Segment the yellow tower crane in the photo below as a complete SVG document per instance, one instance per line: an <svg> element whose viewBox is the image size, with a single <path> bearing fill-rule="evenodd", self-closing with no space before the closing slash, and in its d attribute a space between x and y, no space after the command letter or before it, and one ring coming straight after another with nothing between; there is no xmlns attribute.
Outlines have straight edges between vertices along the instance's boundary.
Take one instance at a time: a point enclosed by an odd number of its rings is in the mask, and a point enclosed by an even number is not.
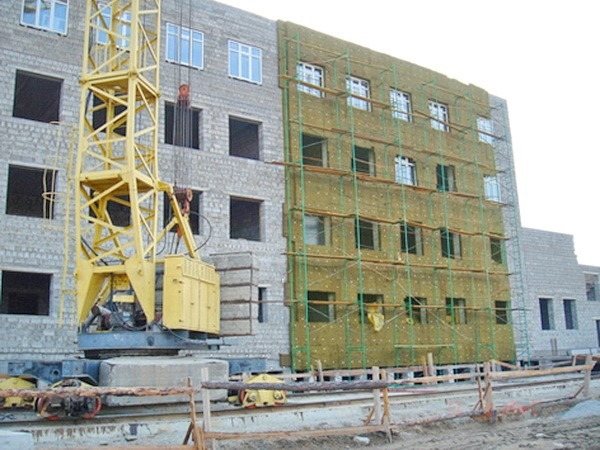
<svg viewBox="0 0 600 450"><path fill-rule="evenodd" d="M79 139L76 180L76 241L78 246L76 262L77 315L81 328L80 347L89 354L111 350L152 349L176 350L198 343L211 343L210 337L218 334L220 321L219 278L214 268L199 258L186 214L180 204L188 201L190 192L175 195L173 187L159 178L158 169L159 82L161 13L160 0L88 0L86 9ZM173 218L163 227L159 226L159 202L165 192L169 200ZM185 250L178 254L166 254L167 240L175 228Z"/></svg>

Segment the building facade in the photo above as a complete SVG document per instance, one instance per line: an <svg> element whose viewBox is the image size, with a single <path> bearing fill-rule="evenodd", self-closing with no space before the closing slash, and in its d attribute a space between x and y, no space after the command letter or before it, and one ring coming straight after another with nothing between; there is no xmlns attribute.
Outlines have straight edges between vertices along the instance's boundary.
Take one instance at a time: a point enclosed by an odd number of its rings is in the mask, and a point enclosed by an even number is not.
<svg viewBox="0 0 600 450"><path fill-rule="evenodd" d="M600 268L592 266L580 266L574 251L573 235L523 228L523 240L524 268L527 304L529 319L529 341L532 359L536 360L567 356L577 353L598 352L600 347L600 298L598 294L598 276Z"/></svg>
<svg viewBox="0 0 600 450"><path fill-rule="evenodd" d="M286 214L288 249L291 354L294 368L307 369L318 359L326 367L349 367L420 364L429 352L436 363L447 364L490 359L515 359L511 322L513 294L510 289L502 192L513 187L514 175L497 170L500 162L512 156L505 104L478 87L461 83L421 67L290 23L280 22L279 31L286 146ZM504 139L502 156L495 152L498 139ZM496 121L505 136L495 136Z"/></svg>
<svg viewBox="0 0 600 450"><path fill-rule="evenodd" d="M194 1L192 6L171 0L162 1L162 44L159 169L161 178L180 187L191 187L195 193L190 220L202 257L214 263L224 279L221 328L227 345L222 347L219 356L234 358L261 358L270 369L279 367L279 354L288 352L287 311L282 301L285 272L285 241L282 235L283 166L271 163L282 160L282 127L275 22L213 1ZM75 155L79 112L79 81L85 20L84 2L53 0L47 2L11 1L2 14L1 53L3 62L0 72L4 95L0 104L0 196L3 231L0 241L0 268L2 275L0 358L60 358L77 353L77 331L74 315L72 219L72 166L67 166ZM189 86L189 107L183 112L176 107L181 85ZM128 18L126 10L115 28L123 37L119 45L127 46ZM99 30L94 38L100 44L109 37Z"/></svg>

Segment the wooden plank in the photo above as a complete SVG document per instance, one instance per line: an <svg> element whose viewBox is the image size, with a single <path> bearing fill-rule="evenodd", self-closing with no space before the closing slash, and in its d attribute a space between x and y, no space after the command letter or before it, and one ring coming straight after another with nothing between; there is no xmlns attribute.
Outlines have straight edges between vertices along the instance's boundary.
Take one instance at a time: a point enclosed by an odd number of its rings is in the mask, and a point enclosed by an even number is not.
<svg viewBox="0 0 600 450"><path fill-rule="evenodd" d="M549 369L531 370L522 370L502 372L495 372L490 374L490 378L497 380L504 380L516 378L522 378L542 376L570 373L574 373L591 370L594 365L581 365L579 366L575 366L561 367Z"/></svg>
<svg viewBox="0 0 600 450"><path fill-rule="evenodd" d="M372 433L380 431L385 431L385 427L381 425L364 426L337 428L313 430L275 431L269 432L258 432L254 433L244 432L240 433L236 432L214 432L206 433L206 438L220 440L250 440L273 439L280 439L304 437L325 437L337 435L348 435L366 433Z"/></svg>

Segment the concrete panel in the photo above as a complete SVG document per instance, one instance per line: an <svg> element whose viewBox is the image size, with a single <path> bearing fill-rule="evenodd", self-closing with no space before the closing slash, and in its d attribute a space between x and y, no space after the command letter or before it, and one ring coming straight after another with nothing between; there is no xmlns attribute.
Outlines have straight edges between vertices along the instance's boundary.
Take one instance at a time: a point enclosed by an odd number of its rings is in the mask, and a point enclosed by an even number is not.
<svg viewBox="0 0 600 450"><path fill-rule="evenodd" d="M210 381L228 381L228 363L222 360L188 357L172 356L174 357L123 357L109 359L101 363L99 382L101 386L112 387L134 387L138 386L153 387L171 387L184 386L188 377L192 380L193 386L199 386L201 382L201 368L208 367ZM106 403L110 406L120 406L138 404L171 403L186 401L187 396L149 397L121 397L107 396ZM225 390L212 390L211 395L211 400L224 400L227 394ZM200 399L198 394L195 399Z"/></svg>
<svg viewBox="0 0 600 450"><path fill-rule="evenodd" d="M24 432L16 432L12 431L0 430L0 448L5 449L13 449L26 450L34 448L34 444L33 437L30 433Z"/></svg>

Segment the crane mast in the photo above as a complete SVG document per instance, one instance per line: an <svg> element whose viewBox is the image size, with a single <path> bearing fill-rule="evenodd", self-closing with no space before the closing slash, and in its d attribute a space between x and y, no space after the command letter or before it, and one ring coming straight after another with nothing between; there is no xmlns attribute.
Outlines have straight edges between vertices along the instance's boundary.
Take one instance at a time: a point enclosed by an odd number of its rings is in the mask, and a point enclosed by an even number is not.
<svg viewBox="0 0 600 450"><path fill-rule="evenodd" d="M160 0L88 0L86 8L80 120L76 181L76 240L78 247L76 260L77 315L80 324L86 323L93 311L96 316L101 305L109 305L108 310L116 311L122 307L139 318L128 326L137 330L148 330L157 323L162 327L218 334L219 329L219 280L214 268L199 259L188 219L182 212L171 185L160 180L158 170L158 149L161 9ZM185 250L178 255L165 255L166 241L175 227ZM169 200L173 218L163 227L159 225L159 202L165 192ZM157 285L161 287L161 299L157 298Z"/></svg>

